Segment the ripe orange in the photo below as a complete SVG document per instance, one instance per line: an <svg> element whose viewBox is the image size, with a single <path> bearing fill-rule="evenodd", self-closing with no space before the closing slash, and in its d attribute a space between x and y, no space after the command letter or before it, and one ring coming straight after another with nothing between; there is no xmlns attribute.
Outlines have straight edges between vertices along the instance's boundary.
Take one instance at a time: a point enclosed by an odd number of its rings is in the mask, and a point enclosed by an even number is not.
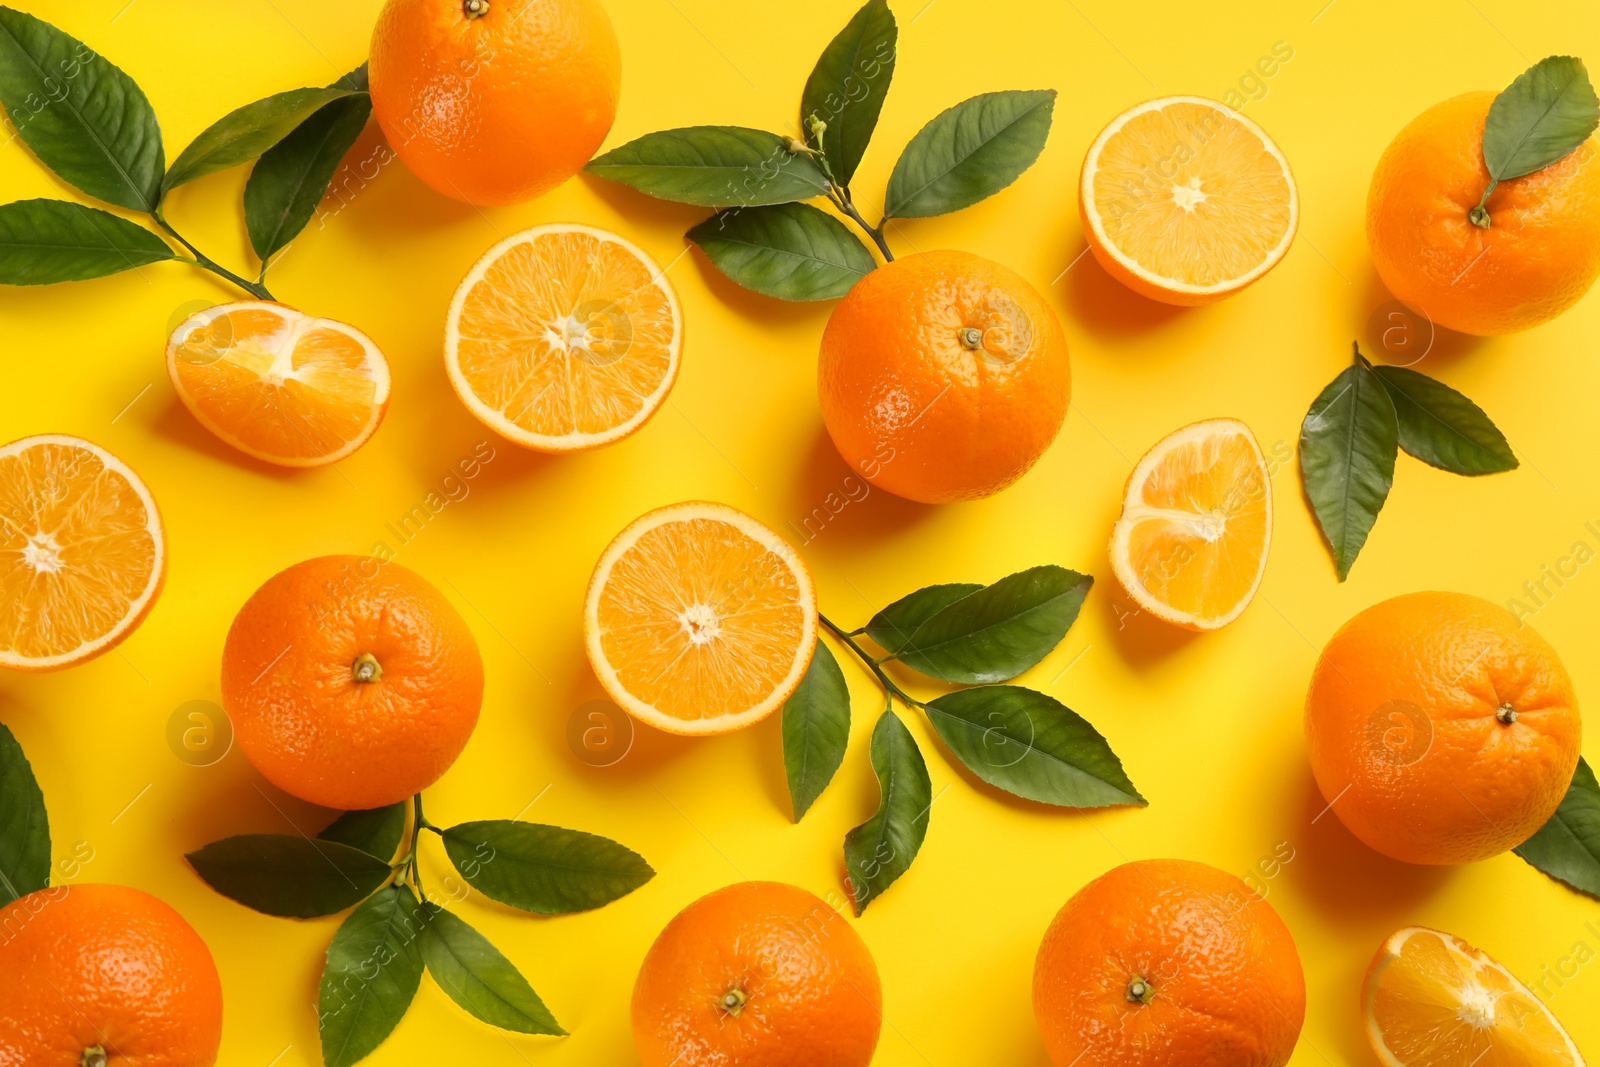
<svg viewBox="0 0 1600 1067"><path fill-rule="evenodd" d="M1593 137L1564 159L1530 175L1500 183L1486 204L1491 220L1487 229L1472 224L1468 217L1491 181L1482 155L1482 132L1495 93L1484 91L1455 96L1423 112L1396 136L1377 163L1367 197L1367 239L1376 270L1391 293L1413 310L1443 326L1469 334L1496 335L1526 329L1555 317L1582 297L1600 273L1600 153Z"/></svg>
<svg viewBox="0 0 1600 1067"><path fill-rule="evenodd" d="M1070 397L1070 366L1064 333L1053 309L1027 281L1004 266L962 251L937 251L905 256L873 271L854 286L832 313L820 344L819 387L822 416L832 440L847 463L874 485L912 500L933 503L979 498L998 492L1022 476L1053 441L1064 420Z"/></svg>
<svg viewBox="0 0 1600 1067"><path fill-rule="evenodd" d="M688 501L649 512L625 528L601 555L590 582L585 603L584 628L587 652L598 679L614 701L642 722L678 734L718 734L750 726L781 706L802 680L815 649L817 620L815 589L807 565L781 537L749 516L727 505Z"/></svg>
<svg viewBox="0 0 1600 1067"><path fill-rule="evenodd" d="M1278 1067L1290 1060L1305 1016L1305 983L1293 937L1273 908L1237 877L1201 863L1179 860L1151 860L1124 864L1090 882L1068 901L1047 929L1035 963L1033 994L1035 1015L1053 1064L1063 1067Z"/></svg>
<svg viewBox="0 0 1600 1067"><path fill-rule="evenodd" d="M0 601L7 609L0 617L0 666L26 671L50 671L85 662L117 646L144 620L160 592L166 575L166 548L161 520L153 496L132 470L105 450L76 436L49 434L18 439L0 448Z"/></svg>
<svg viewBox="0 0 1600 1067"><path fill-rule="evenodd" d="M178 396L199 422L225 442L258 459L285 466L307 467L333 463L350 455L373 435L387 410L391 379L385 357L368 337L342 322L311 317L279 304L247 301L220 305L198 312L179 325L167 343L167 369Z"/></svg>
<svg viewBox="0 0 1600 1067"><path fill-rule="evenodd" d="M1223 104L1202 97L1174 96L1144 102L1114 118L1089 148L1080 175L1079 208L1087 245L1110 275L1147 298L1177 305L1203 305L1241 291L1277 265L1292 244L1298 224L1298 195L1290 168L1280 149L1257 124Z"/></svg>
<svg viewBox="0 0 1600 1067"><path fill-rule="evenodd" d="M381 807L407 798L435 782L460 754L476 725L483 692L483 669L478 647L466 623L438 590L411 570L375 557L325 556L296 564L267 580L241 608L227 635L222 662L221 693L242 752L267 779L288 793L326 807L351 810Z"/></svg>
<svg viewBox="0 0 1600 1067"><path fill-rule="evenodd" d="M614 120L620 88L620 50L610 21L599 0L388 0L378 17L370 44L369 79L374 114L394 151L421 180L445 196L480 205L508 205L532 199L578 172L604 140Z"/></svg>
<svg viewBox="0 0 1600 1067"><path fill-rule="evenodd" d="M1503 607L1470 595L1421 591L1381 602L1354 616L1327 643L1313 672L1303 720L1311 766L1322 794L1345 825L1369 846L1395 859L1417 864L1458 864L1488 858L1520 845L1546 822L1563 799L1579 758L1581 725L1574 687L1557 654L1534 630Z"/></svg>
<svg viewBox="0 0 1600 1067"><path fill-rule="evenodd" d="M631 1012L635 1048L643 1067L866 1067L872 1059L881 1028L882 997L878 973L867 946L848 922L819 898L799 887L773 882L743 882L720 889L686 906L665 928L648 951L635 984Z"/></svg>
<svg viewBox="0 0 1600 1067"><path fill-rule="evenodd" d="M222 1033L222 988L212 956L196 931L170 906L139 890L116 885L86 884L40 889L0 909L0 1067L209 1067L216 1062Z"/></svg>

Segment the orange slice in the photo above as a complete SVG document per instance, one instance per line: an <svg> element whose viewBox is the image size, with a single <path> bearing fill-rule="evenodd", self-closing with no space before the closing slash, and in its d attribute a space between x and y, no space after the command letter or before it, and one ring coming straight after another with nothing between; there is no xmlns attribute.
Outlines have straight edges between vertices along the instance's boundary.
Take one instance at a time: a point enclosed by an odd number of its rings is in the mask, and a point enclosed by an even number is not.
<svg viewBox="0 0 1600 1067"><path fill-rule="evenodd" d="M261 302L238 302L207 308L182 322L167 342L168 373L182 402L202 425L227 443L256 458L283 466L308 467L333 463L351 454L373 435L386 412L390 390L389 368L383 355L369 338L349 325L333 320L310 317L283 305Z"/></svg>
<svg viewBox="0 0 1600 1067"><path fill-rule="evenodd" d="M1108 273L1144 296L1171 304L1192 305L1208 303L1241 290L1265 274L1285 255L1296 233L1299 201L1291 171L1281 151L1257 124L1222 104L1202 97L1174 96L1145 102L1121 114L1103 130L1087 152L1080 178L1080 211L1087 243Z"/></svg>
<svg viewBox="0 0 1600 1067"><path fill-rule="evenodd" d="M817 608L811 574L794 549L774 532L734 507L709 502L687 502L655 510L634 521L604 550L590 583L585 604L585 645L597 676L611 698L642 722L679 734L718 734L748 726L779 708L801 682L816 645Z"/></svg>
<svg viewBox="0 0 1600 1067"><path fill-rule="evenodd" d="M1170 623L1196 630L1215 630L1236 618L1254 596L1264 572L1271 536L1271 498L1267 465L1254 436L1244 422L1222 418L1193 423L1160 440L1136 465L1127 482L1122 511L1114 527L1109 552L1114 572L1132 599L1145 610Z"/></svg>
<svg viewBox="0 0 1600 1067"><path fill-rule="evenodd" d="M1393 934L1380 948L1366 975L1362 1007L1369 1041L1380 1062L1389 1067L1581 1067L1585 1062L1559 1022L1533 993L1487 954L1453 935L1422 927L1408 927Z"/></svg>
<svg viewBox="0 0 1600 1067"><path fill-rule="evenodd" d="M155 602L166 574L166 549L158 509L147 487L125 464L98 446L70 435L30 436L0 447L0 603L0 666L27 671L54 670L84 662L113 648L138 626Z"/></svg>
<svg viewBox="0 0 1600 1067"><path fill-rule="evenodd" d="M615 442L639 429L664 402L678 372L683 328L677 296L654 261L637 246L607 231L574 223L537 226L499 242L476 263L458 288L448 314L445 345L447 373L460 398L479 419L510 441L541 451L567 452Z"/></svg>

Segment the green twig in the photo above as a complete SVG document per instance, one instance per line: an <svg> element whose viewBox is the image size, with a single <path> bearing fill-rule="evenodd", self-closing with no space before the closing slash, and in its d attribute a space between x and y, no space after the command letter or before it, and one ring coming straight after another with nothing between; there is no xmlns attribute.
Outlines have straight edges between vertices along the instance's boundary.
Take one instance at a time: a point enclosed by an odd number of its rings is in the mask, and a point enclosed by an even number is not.
<svg viewBox="0 0 1600 1067"><path fill-rule="evenodd" d="M272 301L276 299L265 286L259 282L252 282L231 271L212 260L174 229L166 219L158 207L152 214L152 218L161 229L177 241L194 256L196 265L229 281L253 296L261 300Z"/></svg>
<svg viewBox="0 0 1600 1067"><path fill-rule="evenodd" d="M857 656L873 673L888 694L898 698L909 707L922 708L927 705L910 696L888 677L881 667L881 662L870 655L855 641L851 633L847 632L819 613L819 621Z"/></svg>
<svg viewBox="0 0 1600 1067"><path fill-rule="evenodd" d="M883 222L876 228L870 226L854 206L848 188L834 185L830 192L830 196L836 207L870 236L887 262L893 262L895 258L886 241L883 231Z"/></svg>

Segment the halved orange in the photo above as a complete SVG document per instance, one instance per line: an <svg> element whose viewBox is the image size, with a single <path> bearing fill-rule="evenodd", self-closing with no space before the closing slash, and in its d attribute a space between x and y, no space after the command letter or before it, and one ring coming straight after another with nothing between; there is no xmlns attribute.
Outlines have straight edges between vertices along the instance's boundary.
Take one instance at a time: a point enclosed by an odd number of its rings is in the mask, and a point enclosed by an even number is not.
<svg viewBox="0 0 1600 1067"><path fill-rule="evenodd" d="M685 502L649 512L623 530L600 557L587 592L584 623L586 647L596 675L611 698L639 720L675 734L718 734L748 726L780 707L800 683L816 646L817 608L811 574L795 550L777 534L738 509L711 502Z"/></svg>
<svg viewBox="0 0 1600 1067"><path fill-rule="evenodd" d="M1142 103L1116 117L1091 144L1080 174L1079 209L1088 245L1107 272L1140 294L1169 304L1192 305L1207 303L1238 292L1264 275L1287 253L1298 223L1298 196L1290 168L1281 151L1257 124L1219 102L1196 96L1171 96Z"/></svg>
<svg viewBox="0 0 1600 1067"><path fill-rule="evenodd" d="M447 373L460 398L479 419L512 442L537 450L560 453L612 443L638 430L663 404L679 369L683 327L677 296L654 261L636 245L609 231L577 224L551 224L528 229L496 244L477 262L460 285L448 312L445 345Z"/></svg>
<svg viewBox="0 0 1600 1067"><path fill-rule="evenodd" d="M1532 992L1494 959L1456 936L1423 927L1408 927L1395 932L1380 948L1368 970L1363 993L1363 1011L1368 1039L1381 1064L1391 1067L1583 1067L1584 1059L1556 1018Z"/></svg>
<svg viewBox="0 0 1600 1067"><path fill-rule="evenodd" d="M333 463L351 454L373 435L387 410L391 378L385 357L367 336L343 322L309 316L281 304L246 301L213 306L185 319L172 334L167 347L167 368L176 392L196 419L219 438L253 457L282 466L309 467Z"/></svg>
<svg viewBox="0 0 1600 1067"><path fill-rule="evenodd" d="M1190 424L1162 439L1140 460L1127 480L1122 511L1113 529L1109 551L1114 573L1133 600L1142 608L1168 622L1195 630L1215 630L1236 618L1254 596L1264 573L1270 543L1272 514L1269 475L1262 452L1247 425L1235 419L1219 418Z"/></svg>
<svg viewBox="0 0 1600 1067"><path fill-rule="evenodd" d="M127 637L153 607L166 573L166 548L157 505L143 482L120 460L88 441L67 435L49 434L23 438L0 447L0 599L0 666L27 671L47 671L75 665L106 652Z"/></svg>

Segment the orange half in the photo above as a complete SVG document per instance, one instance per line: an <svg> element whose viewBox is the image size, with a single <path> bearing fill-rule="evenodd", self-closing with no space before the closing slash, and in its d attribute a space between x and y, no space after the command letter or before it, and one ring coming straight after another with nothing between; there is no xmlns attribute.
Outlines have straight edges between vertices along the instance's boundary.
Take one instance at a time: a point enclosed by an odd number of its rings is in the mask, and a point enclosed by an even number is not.
<svg viewBox="0 0 1600 1067"><path fill-rule="evenodd" d="M617 703L642 722L679 734L718 734L748 726L779 708L801 682L816 645L817 608L811 574L794 549L775 533L741 511L722 504L691 501L651 511L628 526L603 553L589 585L585 608L585 638L589 657L602 686Z"/></svg>

